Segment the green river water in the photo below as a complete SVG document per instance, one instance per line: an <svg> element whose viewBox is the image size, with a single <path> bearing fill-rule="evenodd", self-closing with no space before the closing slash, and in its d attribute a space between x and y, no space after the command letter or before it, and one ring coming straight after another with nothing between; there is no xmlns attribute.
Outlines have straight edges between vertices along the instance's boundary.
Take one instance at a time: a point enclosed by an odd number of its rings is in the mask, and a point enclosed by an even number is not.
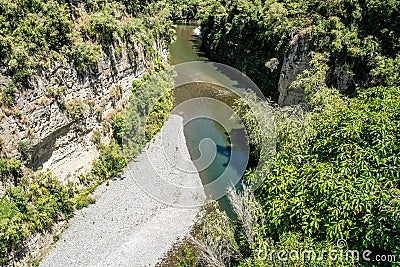
<svg viewBox="0 0 400 267"><path fill-rule="evenodd" d="M246 145L244 126L240 123L229 119L229 115L221 116L221 102L230 107L238 96L220 86L209 83L192 83L180 86L174 90L175 107L191 99L206 98L202 103L202 99L188 108L181 114L184 120L184 132L188 149L192 159L200 174L206 195L211 196L218 200L221 208L226 211L231 218L235 217L225 193L227 186L234 186L240 190L242 176L248 161L248 149ZM200 50L201 40L192 34L195 26L176 25L177 39L170 47L170 64L175 65L187 62L208 60ZM232 86L237 86L239 82L231 79L211 64L198 71L194 69L191 74L201 76L210 80L217 80ZM204 169L204 165L211 156L213 162ZM234 147L232 144L231 139L236 139ZM223 118L218 121L210 118L218 118ZM208 98L216 100L216 104Z"/></svg>

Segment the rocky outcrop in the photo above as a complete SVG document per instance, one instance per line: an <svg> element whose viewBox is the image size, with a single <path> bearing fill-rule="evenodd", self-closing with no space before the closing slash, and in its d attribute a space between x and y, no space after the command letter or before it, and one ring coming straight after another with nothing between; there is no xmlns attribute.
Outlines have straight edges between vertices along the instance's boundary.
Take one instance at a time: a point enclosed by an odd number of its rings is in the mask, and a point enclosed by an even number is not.
<svg viewBox="0 0 400 267"><path fill-rule="evenodd" d="M291 87L292 82L296 80L297 76L305 70L310 68L310 60L309 53L312 49L311 37L308 28L301 31L293 37L290 43L290 47L284 58L282 66L278 85L279 97L278 104L281 106L297 105L303 101L304 88L300 87ZM349 96L353 96L355 93L355 82L353 76L352 78L350 67L346 64L341 64L337 62L332 62L326 76L326 82L328 86L336 88L342 93Z"/></svg>
<svg viewBox="0 0 400 267"><path fill-rule="evenodd" d="M301 102L303 97L304 92L304 88L298 87L291 87L292 82L296 80L297 75L309 68L309 64L310 60L308 54L311 49L310 37L307 33L307 30L304 30L294 36L291 41L289 50L284 59L278 84L278 88L279 94L278 104L282 106L295 105Z"/></svg>
<svg viewBox="0 0 400 267"><path fill-rule="evenodd" d="M153 59L140 44L135 44L133 49L129 50L122 44L112 44L102 55L97 64L91 65L88 71L82 74L77 72L72 63L62 63L53 61L47 69L39 70L30 80L30 87L18 91L13 107L0 109L0 119L1 127L0 136L3 141L3 149L10 158L21 154L21 149L28 153L28 163L35 169L41 166L45 169L49 169L63 181L68 182L79 174L87 171L91 168L92 162L98 155L96 145L91 141L94 131L99 131L105 141L110 136L110 130L104 122L109 119L125 105L130 94L133 80L138 79L153 66ZM166 62L167 52L166 46L161 40L154 40L154 47ZM3 73L0 77L1 87L6 87L10 79ZM118 55L115 51L114 46L118 48Z"/></svg>

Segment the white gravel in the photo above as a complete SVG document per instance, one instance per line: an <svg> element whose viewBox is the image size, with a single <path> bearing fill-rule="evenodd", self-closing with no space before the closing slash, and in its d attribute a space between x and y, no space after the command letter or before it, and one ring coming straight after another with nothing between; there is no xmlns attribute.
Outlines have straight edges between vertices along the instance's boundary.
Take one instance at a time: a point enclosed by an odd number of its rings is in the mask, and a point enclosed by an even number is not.
<svg viewBox="0 0 400 267"><path fill-rule="evenodd" d="M55 246L43 260L39 266L131 266L154 266L163 255L173 244L177 239L185 236L193 224L199 205L204 201L204 193L200 178L190 158L182 131L183 125L182 118L176 115L171 115L161 130L146 147L136 160L130 163L121 180L110 181L109 187L104 184L98 187L94 193L98 198L97 203L77 212L69 226Z"/></svg>

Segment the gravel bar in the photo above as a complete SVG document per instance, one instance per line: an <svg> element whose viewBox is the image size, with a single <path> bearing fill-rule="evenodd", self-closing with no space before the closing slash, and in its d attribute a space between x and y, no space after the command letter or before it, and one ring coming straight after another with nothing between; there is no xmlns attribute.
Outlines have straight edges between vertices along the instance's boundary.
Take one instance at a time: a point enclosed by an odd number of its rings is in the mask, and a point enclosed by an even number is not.
<svg viewBox="0 0 400 267"><path fill-rule="evenodd" d="M94 193L97 199L96 203L77 212L70 222L70 226L65 230L60 239L46 257L41 261L40 266L127 266L131 267L140 266L154 266L165 253L170 249L177 239L186 236L194 222L199 206L204 202L204 193L200 178L193 163L190 159L183 132L183 122L181 116L171 115L160 131L135 160L129 163L121 178L111 181L108 186L104 184L98 187Z"/></svg>

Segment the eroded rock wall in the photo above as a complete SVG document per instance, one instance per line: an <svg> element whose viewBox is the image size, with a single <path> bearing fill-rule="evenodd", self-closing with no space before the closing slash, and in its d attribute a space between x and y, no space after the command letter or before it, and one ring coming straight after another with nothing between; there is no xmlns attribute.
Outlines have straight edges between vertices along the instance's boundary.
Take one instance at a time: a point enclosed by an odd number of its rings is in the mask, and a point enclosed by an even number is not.
<svg viewBox="0 0 400 267"><path fill-rule="evenodd" d="M18 91L12 108L1 108L0 113L0 136L3 141L3 149L9 157L20 156L21 144L25 144L26 149L30 149L29 164L35 169L41 166L45 169L49 169L61 180L66 182L76 178L78 174L83 173L90 170L92 163L98 156L98 152L92 138L94 131L100 131L104 143L108 141L111 131L105 122L109 119L125 105L129 97L133 80L141 78L153 65L153 59L140 44L135 44L134 49L129 50L122 44L113 44L107 51L103 51L100 61L90 67L86 73L78 73L72 63L52 62L47 70L38 70L30 81L30 87ZM161 55L163 60L167 60L167 47L159 40L154 40L154 48ZM11 79L4 75L0 75L0 83L5 87ZM119 53L115 52L114 46L118 46Z"/></svg>
<svg viewBox="0 0 400 267"><path fill-rule="evenodd" d="M278 84L279 98L277 103L281 106L296 105L302 101L304 92L304 88L298 87L291 87L292 82L296 80L297 76L298 75L310 67L309 63L310 63L309 53L311 49L311 45L309 36L306 31L302 31L293 37L291 41L289 50L286 54L283 63Z"/></svg>
<svg viewBox="0 0 400 267"><path fill-rule="evenodd" d="M281 106L285 106L296 105L303 102L304 88L300 87L292 87L291 84L296 80L297 76L305 70L310 68L310 56L309 54L312 50L312 38L308 28L301 31L292 38L288 51L285 56L282 66L278 85L279 97L278 104ZM347 64L341 64L334 61L330 63L330 67L327 73L326 80L327 85L338 89L342 93L349 96L353 96L355 93L355 82L351 72L351 67Z"/></svg>

